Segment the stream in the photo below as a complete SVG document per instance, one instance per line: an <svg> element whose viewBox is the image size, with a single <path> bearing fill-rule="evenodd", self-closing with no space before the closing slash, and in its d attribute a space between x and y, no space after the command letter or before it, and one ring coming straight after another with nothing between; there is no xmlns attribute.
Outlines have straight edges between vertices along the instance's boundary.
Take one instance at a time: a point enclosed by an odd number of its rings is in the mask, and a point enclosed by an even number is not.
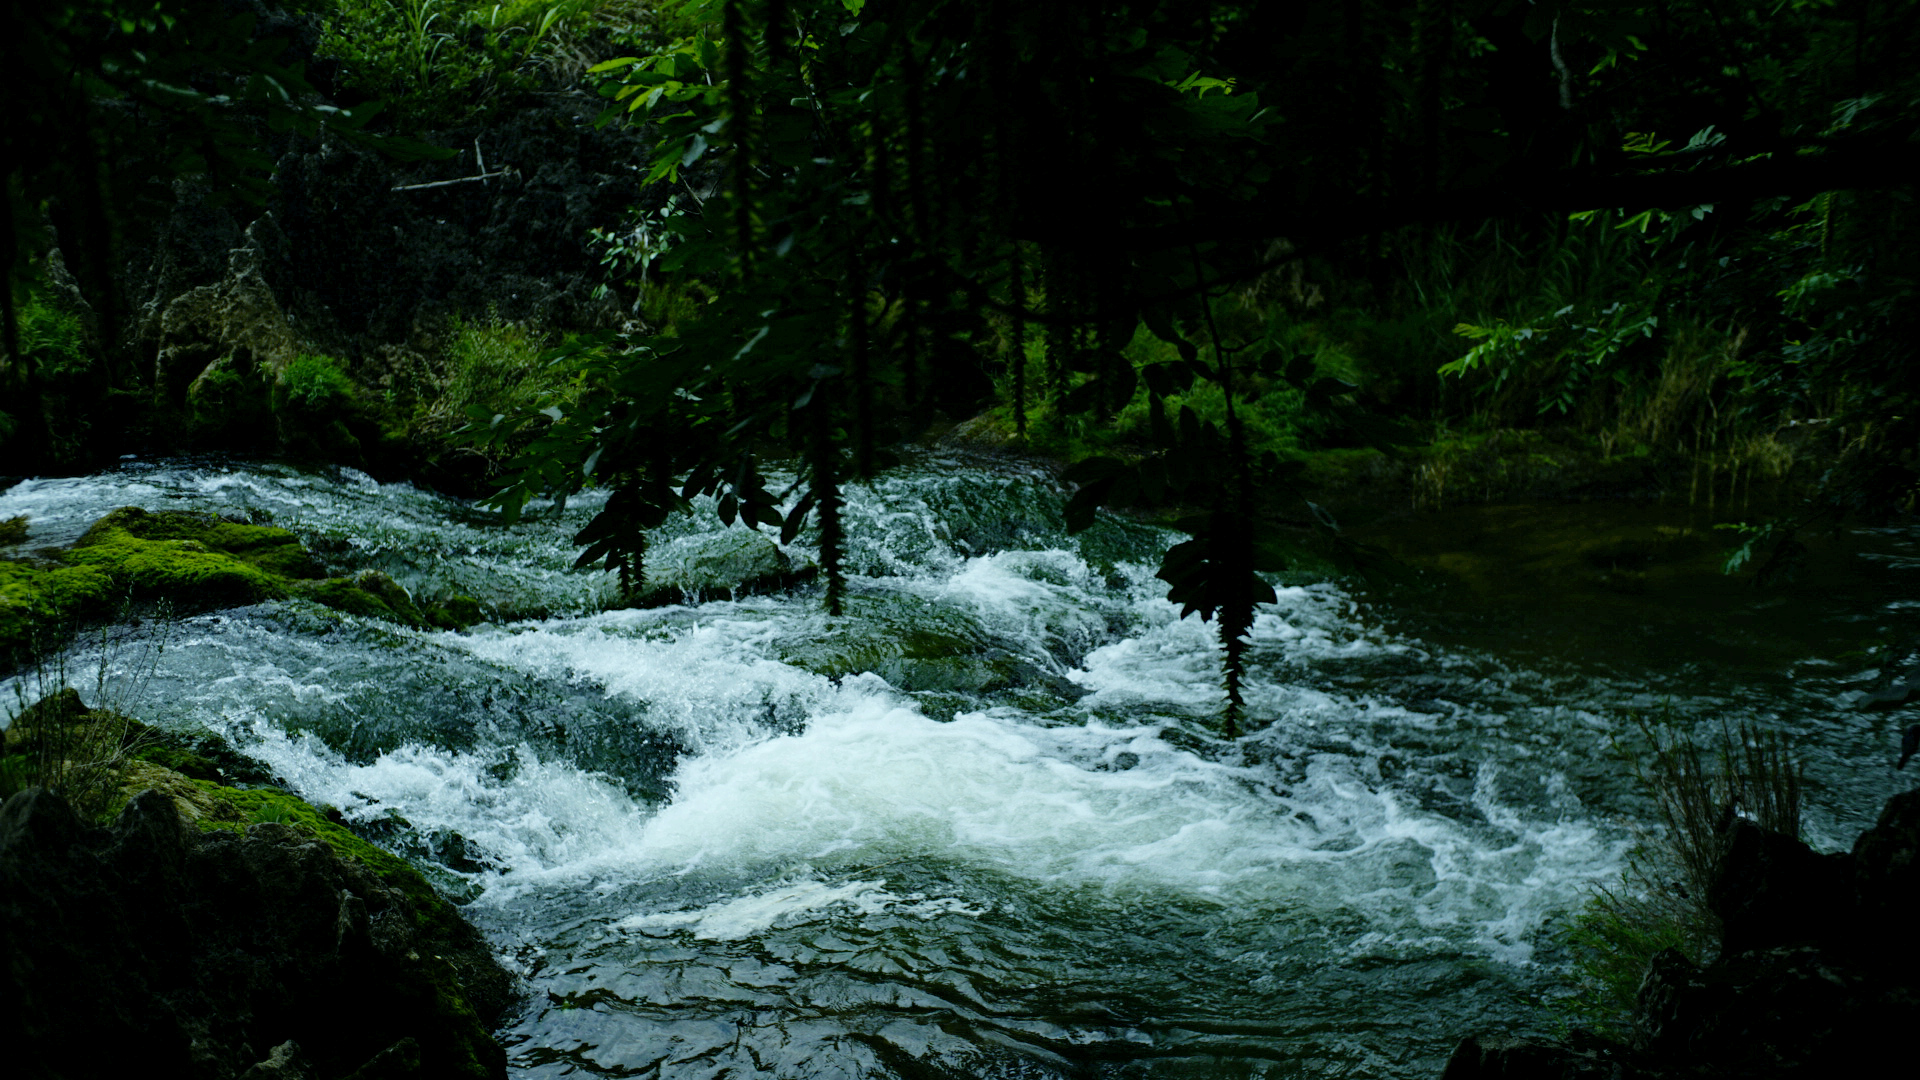
<svg viewBox="0 0 1920 1080"><path fill-rule="evenodd" d="M119 505L248 514L291 529L337 572L379 568L420 596L473 595L495 619L462 632L413 631L292 600L142 623L82 640L49 670L0 684L7 711L57 677L154 725L215 731L273 768L288 787L421 865L526 980L526 1004L499 1032L517 1076L1028 1078L1433 1077L1465 1033L1551 1034L1566 985L1554 928L1621 867L1651 810L1614 748L1642 714L1708 730L1745 720L1786 734L1808 765L1808 839L1842 849L1911 778L1890 768L1904 718L1851 707L1878 675L1870 649L1920 625L1920 533L1863 529L1814 545L1818 582L1771 594L1717 574L1718 548L1675 540L1671 560L1632 537L1682 537L1683 508L1477 507L1354 532L1410 570L1397 585L1284 580L1254 626L1248 703L1256 733L1230 743L1214 735L1220 690L1212 625L1178 618L1153 570L1174 535L1111 516L1072 537L1050 472L1015 461L930 452L848 497L848 615L829 620L819 591L616 611L608 574L574 571L570 538L593 512L591 497L502 528L466 503L355 473L194 461L134 462L95 477L23 481L0 495L0 519L28 514L33 545L64 544ZM721 528L710 512L668 523L655 543ZM805 534L786 550L798 564L815 555Z"/></svg>

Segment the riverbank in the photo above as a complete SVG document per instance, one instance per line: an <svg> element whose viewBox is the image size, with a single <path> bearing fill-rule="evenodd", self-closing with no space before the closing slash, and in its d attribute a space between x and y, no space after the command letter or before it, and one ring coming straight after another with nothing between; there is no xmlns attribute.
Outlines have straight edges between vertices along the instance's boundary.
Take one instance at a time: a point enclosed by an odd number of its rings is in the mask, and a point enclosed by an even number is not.
<svg viewBox="0 0 1920 1080"><path fill-rule="evenodd" d="M1911 926L1916 900L1920 900L1920 791L1888 800L1875 826L1862 834L1847 853L1819 854L1796 840L1735 818L1722 868L1707 901L1722 929L1718 954L1702 967L1672 948L1655 955L1637 992L1627 1039L1614 1040L1582 1032L1558 1042L1475 1038L1464 1039L1442 1074L1442 1080L1603 1080L1659 1080L1671 1077L1723 1078L1870 1075L1904 1056L1920 998L1913 971L1920 954Z"/></svg>

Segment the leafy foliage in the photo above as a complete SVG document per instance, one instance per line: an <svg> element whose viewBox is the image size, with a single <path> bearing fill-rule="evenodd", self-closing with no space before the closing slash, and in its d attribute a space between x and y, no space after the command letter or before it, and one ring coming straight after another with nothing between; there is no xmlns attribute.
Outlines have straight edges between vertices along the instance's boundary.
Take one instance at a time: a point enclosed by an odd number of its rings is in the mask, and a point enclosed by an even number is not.
<svg viewBox="0 0 1920 1080"><path fill-rule="evenodd" d="M1561 413L1668 324L1670 298L1711 278L1727 204L1837 186L1905 183L1873 163L1894 128L1827 129L1824 99L1797 70L1770 64L1794 40L1818 40L1830 62L1845 21L1814 7L1793 9L1785 30L1744 19L1732 39L1709 12L1614 3L1349 4L1335 10L1169 0L1032 6L940 0L728 0L676 9L689 33L650 52L597 64L607 121L644 120L658 137L645 180L665 190L632 232L603 239L611 266L639 276L641 293L706 298L670 326L576 351L586 389L572 406L474 417L482 445L527 440L497 503L511 514L537 493L613 487L607 510L580 537L586 560L633 574L645 555L642 533L700 493L716 495L723 519L792 533L809 513L819 519L830 609L843 593L837 553L839 485L886 467L886 448L942 413L968 416L998 393L1020 436L1034 417L1101 425L1130 408L1146 417L1139 443L1076 465L1069 521L1084 528L1100 505L1173 504L1193 539L1172 549L1160 571L1182 611L1217 621L1225 650L1228 730L1238 726L1241 650L1274 559L1255 540L1281 507L1299 505L1291 468L1250 443L1241 407L1260 385L1283 385L1362 444L1393 444L1409 434L1290 346L1278 322L1222 328L1228 290L1310 261L1351 262L1440 224L1520 211L1578 212L1581 227L1634 254L1624 297L1585 287L1536 316L1455 319L1482 342L1455 370L1537 366L1549 341L1558 383L1541 387L1542 408ZM800 458L805 494L767 492L760 460L783 452ZM1174 354L1149 360L1131 346L1142 327ZM1205 418L1184 398L1217 391L1221 412Z"/></svg>

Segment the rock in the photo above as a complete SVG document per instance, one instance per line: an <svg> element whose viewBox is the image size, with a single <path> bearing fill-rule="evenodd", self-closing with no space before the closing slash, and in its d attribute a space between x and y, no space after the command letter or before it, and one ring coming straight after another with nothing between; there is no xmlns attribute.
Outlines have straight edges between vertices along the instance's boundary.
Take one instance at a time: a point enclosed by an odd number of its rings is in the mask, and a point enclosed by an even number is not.
<svg viewBox="0 0 1920 1080"><path fill-rule="evenodd" d="M1832 912L1847 903L1848 855L1821 855L1794 838L1765 830L1749 821L1738 818L1731 824L1719 874L1708 890L1708 906L1722 922L1722 953L1733 956L1750 950L1816 942L1832 936L1835 926L1815 913Z"/></svg>
<svg viewBox="0 0 1920 1080"><path fill-rule="evenodd" d="M190 386L218 359L245 352L247 367L255 365L277 377L300 353L300 342L260 268L267 258L264 248L283 246L271 218L261 218L247 228L241 246L231 249L225 274L215 283L199 286L161 301L155 298L144 334L155 351L154 385L163 402L184 406Z"/></svg>
<svg viewBox="0 0 1920 1080"><path fill-rule="evenodd" d="M434 934L418 903L363 864L342 859L308 830L276 822L202 833L186 826L171 799L149 790L131 800L110 829L88 828L62 798L34 788L0 805L0 942L8 959L8 1009L0 1013L0 1033L12 1070L24 1076L167 1075L329 1078L386 1075L474 1079L504 1076L505 1055L487 1034L501 1001L483 1013L468 995L468 983L444 957L473 945ZM250 1046L276 1047L263 1061Z"/></svg>
<svg viewBox="0 0 1920 1080"><path fill-rule="evenodd" d="M300 590L301 595L341 611L396 622L417 628L424 628L432 624L404 588L383 572L366 570L350 577L333 578L307 585Z"/></svg>
<svg viewBox="0 0 1920 1080"><path fill-rule="evenodd" d="M1916 931L1916 913L1920 911L1920 791L1910 791L1890 798L1875 826L1860 835L1852 851L1852 886L1858 917L1853 926L1860 955L1870 961L1910 969L1920 958L1920 931Z"/></svg>
<svg viewBox="0 0 1920 1080"><path fill-rule="evenodd" d="M268 1057L248 1068L241 1076L240 1080L310 1080L312 1073L310 1065L296 1042L290 1040L273 1048Z"/></svg>
<svg viewBox="0 0 1920 1080"><path fill-rule="evenodd" d="M458 149L461 156L443 161L402 161L331 138L281 140L273 190L263 211L207 204L203 191L189 184L176 185L176 205L155 241L128 259L122 281L136 301L135 340L160 353L172 380L242 344L282 342L261 319L277 311L280 325L331 355L383 365L395 347L433 354L450 316L496 314L507 321L581 329L619 326L625 315L616 297L592 295L603 277L597 251L584 242L591 228L617 226L642 193L635 168L645 160L648 134L636 125L594 126L602 102L581 94L532 96L481 121L421 135L426 142ZM476 175L476 143L490 170L517 170L492 180L423 188L410 186ZM254 350L277 364L282 352Z"/></svg>
<svg viewBox="0 0 1920 1080"><path fill-rule="evenodd" d="M324 571L320 561L287 530L186 511L151 512L128 506L101 517L69 550L44 550L36 563L0 559L0 672L56 645L47 629L110 613L116 600L126 597L169 600L181 609L233 606L298 595L338 609L416 627L469 625L478 618L478 604L456 597L429 617L402 587L382 572L367 570L351 577L317 580Z"/></svg>
<svg viewBox="0 0 1920 1080"><path fill-rule="evenodd" d="M1604 1080L1618 1075L1614 1066L1605 1054L1591 1051L1582 1052L1569 1046L1498 1038L1481 1039L1469 1035L1456 1048L1442 1074L1442 1080Z"/></svg>
<svg viewBox="0 0 1920 1080"><path fill-rule="evenodd" d="M646 553L644 583L639 607L735 598L755 592L787 587L794 578L791 561L773 540L758 532L741 527L682 537Z"/></svg>
<svg viewBox="0 0 1920 1080"><path fill-rule="evenodd" d="M1736 820L1719 876L1709 889L1708 904L1724 924L1721 954L1703 968L1672 948L1655 955L1638 992L1631 1047L1598 1040L1577 1052L1616 1071L1571 1072L1563 1045L1464 1042L1448 1066L1448 1080L1482 1076L1672 1078L1820 1077L1876 1074L1906 1055L1920 1000L1914 976L1914 912L1920 909L1920 791L1891 798L1874 828L1861 835L1851 854L1821 855L1796 840Z"/></svg>

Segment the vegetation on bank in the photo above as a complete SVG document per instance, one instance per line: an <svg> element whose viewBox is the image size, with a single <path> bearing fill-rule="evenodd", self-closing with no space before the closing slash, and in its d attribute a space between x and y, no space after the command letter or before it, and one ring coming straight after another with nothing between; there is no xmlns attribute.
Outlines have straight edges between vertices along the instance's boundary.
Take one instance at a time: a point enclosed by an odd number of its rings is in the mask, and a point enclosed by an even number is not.
<svg viewBox="0 0 1920 1080"><path fill-rule="evenodd" d="M224 356L193 382L187 424L171 425L137 367L107 354L72 390L58 389L59 361L21 339L14 375L41 406L14 417L12 442L46 460L92 442L79 416L176 445L369 462L419 454L463 423L510 512L522 499L592 483L621 493L582 541L593 562L619 571L645 562L643 528L705 490L753 526L774 522L761 483L769 454L805 460L805 509L829 542L822 554L830 607L841 594L836 490L889 459L886 446L942 422L1078 462L1076 524L1097 506L1155 506L1194 536L1162 569L1186 611L1222 620L1229 722L1237 715L1237 658L1250 607L1285 560L1250 540L1277 521L1302 517L1303 481L1339 478L1342 455L1378 450L1426 506L1496 493L1493 483L1453 483L1462 445L1522 445L1540 437L1602 460L1679 462L1689 499L1741 503L1818 487L1819 500L1756 534L1755 566L1816 518L1891 512L1911 504L1914 464L1901 379L1912 284L1904 176L1879 166L1911 105L1911 24L1886 21L1869 40L1865 23L1811 6L1720 22L1692 12L1614 4L1359 5L1352 20L1284 19L1257 6L1174 3L1027 14L935 3L317 1L302 6L317 21L316 78L350 114L252 93L214 110L211 98L140 100L169 123L218 131L216 159L136 159L143 179L204 176L220 192L258 195L265 178L249 123L424 152L399 136L510 101L535 85L594 88L658 138L633 219L601 229L608 284L650 323L639 336L556 341L565 328L483 327L501 340L519 333L527 378L491 378L500 367L464 344L482 324L467 321L429 361L435 369L377 389L350 381L361 360L307 355L274 371ZM250 26L113 20L114 0L76 2L35 27L54 56L95 23L156 71L168 40L200 48L196 62L300 100L314 84ZM96 294L100 248L57 197L43 199L79 295ZM128 93L115 84L52 95L24 129L57 142L55 120ZM54 233L18 234L15 282L38 280ZM72 177L34 172L14 215ZM1303 86L1329 103L1306 113L1284 107Z"/></svg>
<svg viewBox="0 0 1920 1080"><path fill-rule="evenodd" d="M1723 928L1715 908L1735 820L1743 816L1764 829L1795 841L1801 840L1800 815L1805 769L1777 734L1741 726L1721 731L1717 746L1703 746L1693 735L1668 722L1656 723L1640 718L1635 748L1620 752L1657 808L1658 824L1634 849L1619 880L1597 886L1588 904L1572 915L1560 934L1572 957L1574 993L1559 1004L1568 1023L1613 1039L1627 1039L1642 985L1655 957L1671 948L1699 967L1709 964L1721 951Z"/></svg>

